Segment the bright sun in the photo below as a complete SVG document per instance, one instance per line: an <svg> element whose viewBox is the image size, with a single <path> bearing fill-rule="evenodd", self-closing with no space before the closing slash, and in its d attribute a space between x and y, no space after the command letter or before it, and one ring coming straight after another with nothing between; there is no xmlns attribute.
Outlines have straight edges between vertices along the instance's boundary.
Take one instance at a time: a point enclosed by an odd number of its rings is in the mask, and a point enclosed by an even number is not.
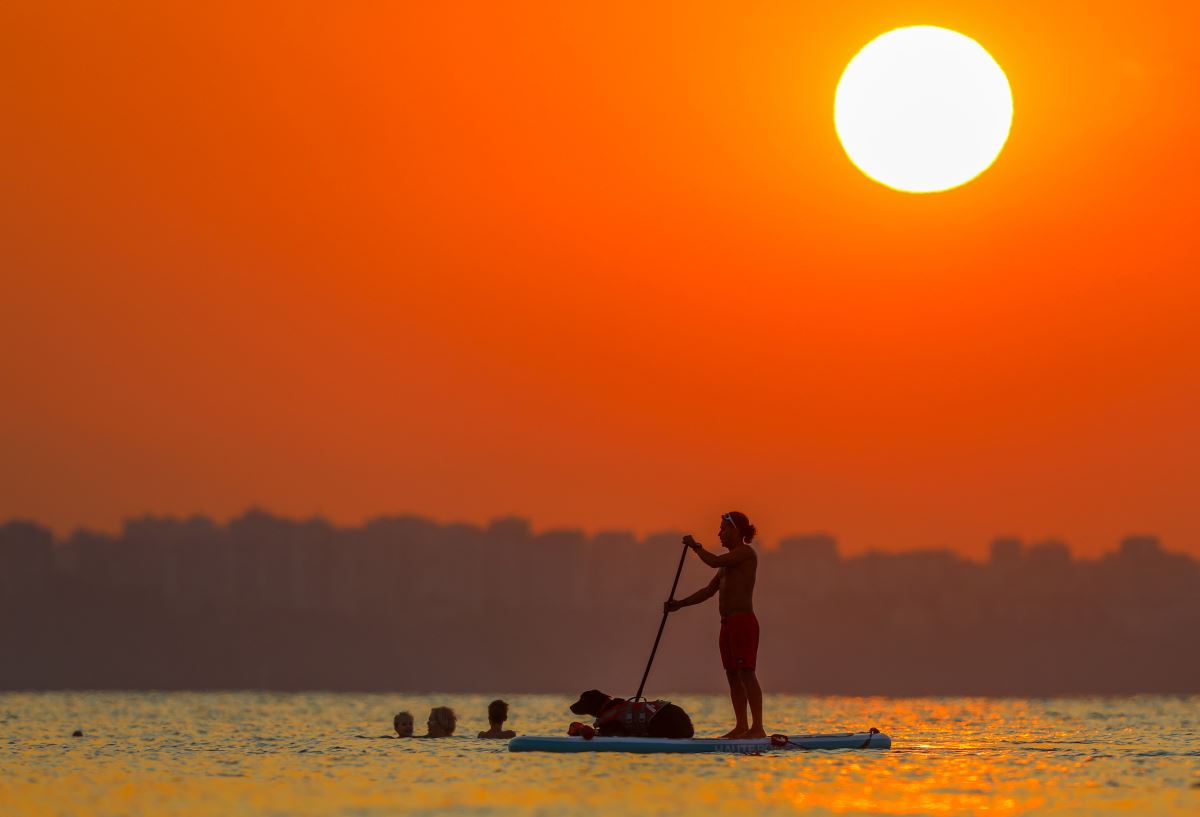
<svg viewBox="0 0 1200 817"><path fill-rule="evenodd" d="M1003 70L979 43L957 32L938 27L920 26L891 30L870 42L849 62L839 82L835 99L835 127L843 146L853 163L873 180L902 191L924 193L940 191L959 186L979 175L995 160L1009 136L1013 110L1011 90Z"/></svg>

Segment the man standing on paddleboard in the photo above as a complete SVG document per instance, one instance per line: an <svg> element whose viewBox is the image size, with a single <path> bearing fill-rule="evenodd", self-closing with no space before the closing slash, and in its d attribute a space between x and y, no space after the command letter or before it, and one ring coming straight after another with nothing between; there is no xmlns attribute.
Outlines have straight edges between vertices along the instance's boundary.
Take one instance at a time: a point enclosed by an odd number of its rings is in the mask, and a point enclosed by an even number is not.
<svg viewBox="0 0 1200 817"><path fill-rule="evenodd" d="M720 555L708 552L690 534L683 537L683 543L693 550L705 564L718 570L713 580L702 589L681 600L670 600L663 605L667 613L702 602L719 593L719 610L721 617L719 644L722 661L727 676L736 722L734 729L721 737L729 739L767 737L762 724L762 693L755 673L759 633L759 625L753 610L753 591L756 577L757 553L750 545L757 531L744 513L734 511L723 515L718 535L722 545L728 552ZM753 721L747 726L747 704Z"/></svg>

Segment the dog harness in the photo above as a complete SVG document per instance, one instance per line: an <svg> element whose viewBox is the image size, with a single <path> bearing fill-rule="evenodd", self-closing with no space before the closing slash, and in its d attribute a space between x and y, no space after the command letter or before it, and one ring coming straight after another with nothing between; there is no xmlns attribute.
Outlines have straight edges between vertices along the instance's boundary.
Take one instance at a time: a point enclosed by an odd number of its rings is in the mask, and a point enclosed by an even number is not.
<svg viewBox="0 0 1200 817"><path fill-rule="evenodd" d="M643 700L626 700L624 701L610 701L602 709L594 724L598 729L608 723L621 723L630 736L647 736L649 723L669 702L664 700L649 701Z"/></svg>

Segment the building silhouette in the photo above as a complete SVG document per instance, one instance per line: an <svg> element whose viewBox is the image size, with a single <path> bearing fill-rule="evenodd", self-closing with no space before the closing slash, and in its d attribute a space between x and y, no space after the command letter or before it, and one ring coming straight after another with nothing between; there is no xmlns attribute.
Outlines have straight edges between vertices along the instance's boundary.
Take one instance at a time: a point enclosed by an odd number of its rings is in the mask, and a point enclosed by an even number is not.
<svg viewBox="0 0 1200 817"><path fill-rule="evenodd" d="M118 536L80 530L60 541L34 522L12 521L0 527L0 689L310 689L570 692L591 687L631 693L639 679L680 550L680 531L639 538L625 531L533 530L524 518L501 518L485 526L437 523L417 516L383 516L349 529L319 519L291 520L254 509L222 526L202 516L180 519L148 516L127 521ZM783 693L1029 695L1200 692L1200 564L1144 534L1131 535L1098 560L1074 560L1065 542L996 538L982 564L941 549L842 557L831 534L785 536L774 549L761 550L757 605L763 631L759 669L765 688ZM712 602L672 615L650 682L651 691L723 691L725 682L716 657L717 610ZM681 597L708 582L712 572L689 557L679 588Z"/></svg>

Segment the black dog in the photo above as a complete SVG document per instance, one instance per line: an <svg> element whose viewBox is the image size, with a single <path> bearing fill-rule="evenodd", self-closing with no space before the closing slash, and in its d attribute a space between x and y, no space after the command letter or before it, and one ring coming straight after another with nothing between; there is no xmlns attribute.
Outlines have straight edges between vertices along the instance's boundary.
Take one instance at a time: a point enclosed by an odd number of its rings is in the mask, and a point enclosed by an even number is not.
<svg viewBox="0 0 1200 817"><path fill-rule="evenodd" d="M640 736L660 738L687 739L694 735L694 729L689 716L682 708L668 701L634 702L612 697L598 690L593 689L582 693L579 698L570 708L571 712L578 715L591 715L596 718L595 725L598 734L602 736Z"/></svg>

